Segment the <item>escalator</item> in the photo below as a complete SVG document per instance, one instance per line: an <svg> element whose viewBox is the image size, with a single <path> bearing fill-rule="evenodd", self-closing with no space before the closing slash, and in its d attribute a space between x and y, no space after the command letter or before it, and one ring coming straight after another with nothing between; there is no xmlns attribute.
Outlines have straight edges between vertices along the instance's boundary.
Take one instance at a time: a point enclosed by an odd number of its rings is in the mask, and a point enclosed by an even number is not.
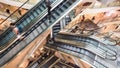
<svg viewBox="0 0 120 68"><path fill-rule="evenodd" d="M40 19L37 20L33 26L32 24L32 27L27 30L22 36L24 36L24 40L20 40L18 39L11 43L9 48L8 48L1 53L0 55L0 59L1 63L0 61L0 66L4 65L5 63L9 61L18 53L28 45L37 37L45 31L50 28L59 21L72 10L80 3L83 1L80 0L66 0L62 2L57 6L56 5L55 9L51 10L51 14L52 13L50 17L51 21L49 24L48 20L50 20L46 17L48 16L46 16L40 20ZM19 25L24 27L23 22L20 24ZM13 33L9 33L11 34L7 34L9 35L13 35ZM26 25L25 23L25 27L27 27ZM34 22L33 20L32 22Z"/></svg>
<svg viewBox="0 0 120 68"><path fill-rule="evenodd" d="M76 47L76 46L70 44L67 44L67 43L62 43L62 42L55 42L53 44L46 44L46 46L48 46L48 47L56 49L55 49L65 53L67 53L74 56L79 57L81 60L83 60L89 63L90 65L93 65L94 67L96 67L96 68L109 68L103 64L100 60L97 60L97 58L102 58L90 51L82 48ZM96 57L98 57L96 58Z"/></svg>
<svg viewBox="0 0 120 68"><path fill-rule="evenodd" d="M57 62L52 68L81 68L79 67L78 66L71 63L70 65L70 63L68 64L61 61Z"/></svg>
<svg viewBox="0 0 120 68"><path fill-rule="evenodd" d="M40 66L38 65L41 65L45 62L51 57L53 56L55 52L51 50L45 48L46 50L47 51L43 54L41 54L39 58L29 64L27 68L35 68ZM49 54L48 55L48 53L49 53Z"/></svg>
<svg viewBox="0 0 120 68"><path fill-rule="evenodd" d="M80 68L80 67L76 65L69 62L65 62L65 60L61 59L57 57L56 58L55 51L45 47L43 48L45 49L43 50L44 52L35 60L29 63L30 64L26 67L29 68L65 68L63 67L68 68ZM47 50L45 52L44 50Z"/></svg>
<svg viewBox="0 0 120 68"><path fill-rule="evenodd" d="M58 57L57 57L54 55L48 59L47 62L45 62L37 67L38 68L49 68L53 63L54 65L54 62L58 60Z"/></svg>
<svg viewBox="0 0 120 68"><path fill-rule="evenodd" d="M55 24L52 28L52 34L54 38L62 28L63 29L66 25L68 25L69 24L71 20L70 16L65 16L65 17L62 21L61 23L61 21Z"/></svg>
<svg viewBox="0 0 120 68"><path fill-rule="evenodd" d="M73 67L74 68L81 68L79 66L69 62L65 63Z"/></svg>
<svg viewBox="0 0 120 68"><path fill-rule="evenodd" d="M18 20L15 22L18 27L20 26L23 30L24 33L26 30L27 30L37 22L41 20L41 19L47 15L47 8L45 4L44 0L41 0L40 2L29 11L23 16ZM4 49L4 48L8 47L9 44L13 42L16 38L14 37L16 37L14 33L13 34L12 29L8 28L1 36L0 34L0 43L1 41L0 48L1 53ZM59 4L64 0L52 0L51 5L52 6L51 11Z"/></svg>
<svg viewBox="0 0 120 68"><path fill-rule="evenodd" d="M52 68L76 68L74 67L73 67L61 62L57 62Z"/></svg>
<svg viewBox="0 0 120 68"><path fill-rule="evenodd" d="M93 52L94 53L95 53L103 58L111 60L113 60L113 61L117 59L116 55L117 57L117 55L116 51L112 50L105 46L108 46L94 39L84 36L78 36L65 34L61 34L59 33L56 37L56 41L61 41L61 39L63 39L62 43L63 41L65 44L67 40L67 44L68 43L71 44L69 43L73 44L73 43L69 41L74 41L80 43L84 44L82 45L84 46L79 45L79 47L84 48ZM76 42L75 45L77 44ZM65 42L64 40L65 40L66 40Z"/></svg>
<svg viewBox="0 0 120 68"><path fill-rule="evenodd" d="M52 27L53 36L54 38L61 29L61 26L59 22L57 23Z"/></svg>

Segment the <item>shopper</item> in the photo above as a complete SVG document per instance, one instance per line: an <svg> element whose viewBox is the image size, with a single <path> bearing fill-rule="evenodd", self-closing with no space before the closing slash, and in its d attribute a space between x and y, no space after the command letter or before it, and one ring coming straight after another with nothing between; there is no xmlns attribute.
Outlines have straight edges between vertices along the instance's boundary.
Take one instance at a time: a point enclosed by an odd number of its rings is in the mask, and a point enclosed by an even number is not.
<svg viewBox="0 0 120 68"><path fill-rule="evenodd" d="M10 11L7 7L6 10L5 10L7 14L10 14Z"/></svg>
<svg viewBox="0 0 120 68"><path fill-rule="evenodd" d="M22 15L21 10L19 8L18 12L21 17Z"/></svg>
<svg viewBox="0 0 120 68"><path fill-rule="evenodd" d="M16 26L15 23L10 23L10 27L12 28L14 33L17 35L17 39L22 39L23 37L22 38L21 34L23 31L21 27L20 26Z"/></svg>
<svg viewBox="0 0 120 68"><path fill-rule="evenodd" d="M51 12L51 10L50 12L51 8L51 5L49 4L51 4L49 0L45 0L46 5L48 9L48 18L50 22Z"/></svg>

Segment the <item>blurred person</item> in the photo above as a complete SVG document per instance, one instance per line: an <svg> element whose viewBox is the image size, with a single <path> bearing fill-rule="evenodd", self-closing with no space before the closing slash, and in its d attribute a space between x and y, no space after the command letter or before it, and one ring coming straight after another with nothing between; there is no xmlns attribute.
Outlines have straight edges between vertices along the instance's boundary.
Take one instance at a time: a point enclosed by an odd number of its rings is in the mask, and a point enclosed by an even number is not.
<svg viewBox="0 0 120 68"><path fill-rule="evenodd" d="M22 13L20 9L19 8L18 12L21 17L22 15Z"/></svg>
<svg viewBox="0 0 120 68"><path fill-rule="evenodd" d="M7 14L10 14L10 10L8 8L5 10Z"/></svg>
<svg viewBox="0 0 120 68"><path fill-rule="evenodd" d="M23 31L21 27L20 26L16 26L15 23L10 23L10 26L15 34L17 35L17 39L21 39L20 40L23 38L21 34Z"/></svg>
<svg viewBox="0 0 120 68"><path fill-rule="evenodd" d="M48 18L50 22L51 10L50 12L51 8L51 4L49 0L45 0L46 5L48 9Z"/></svg>

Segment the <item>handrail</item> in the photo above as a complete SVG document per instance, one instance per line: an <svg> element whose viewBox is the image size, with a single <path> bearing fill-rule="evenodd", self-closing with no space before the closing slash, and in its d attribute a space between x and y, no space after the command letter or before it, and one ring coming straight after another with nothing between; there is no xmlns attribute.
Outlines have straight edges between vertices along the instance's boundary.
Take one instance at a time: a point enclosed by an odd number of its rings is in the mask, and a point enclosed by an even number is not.
<svg viewBox="0 0 120 68"><path fill-rule="evenodd" d="M19 7L12 13L5 19L0 23L0 25L4 22L16 12L26 4L29 0L26 1Z"/></svg>

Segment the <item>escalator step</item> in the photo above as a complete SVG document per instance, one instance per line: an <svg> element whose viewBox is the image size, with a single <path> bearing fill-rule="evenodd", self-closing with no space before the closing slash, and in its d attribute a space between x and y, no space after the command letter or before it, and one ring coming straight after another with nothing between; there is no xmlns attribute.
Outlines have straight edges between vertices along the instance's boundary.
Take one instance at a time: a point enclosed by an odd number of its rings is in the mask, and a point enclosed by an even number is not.
<svg viewBox="0 0 120 68"><path fill-rule="evenodd" d="M40 6L38 7L41 12L44 10L40 7L42 6Z"/></svg>
<svg viewBox="0 0 120 68"><path fill-rule="evenodd" d="M64 5L64 8L67 9L69 7L66 5Z"/></svg>
<svg viewBox="0 0 120 68"><path fill-rule="evenodd" d="M38 7L37 12L40 13L41 13L40 9Z"/></svg>
<svg viewBox="0 0 120 68"><path fill-rule="evenodd" d="M25 22L24 20L22 24L25 26L27 25L26 19Z"/></svg>
<svg viewBox="0 0 120 68"><path fill-rule="evenodd" d="M46 4L44 3L43 2L43 7L46 8Z"/></svg>
<svg viewBox="0 0 120 68"><path fill-rule="evenodd" d="M62 8L59 8L59 10L61 13L64 12Z"/></svg>
<svg viewBox="0 0 120 68"><path fill-rule="evenodd" d="M56 18L57 17L52 15L51 18L53 22Z"/></svg>
<svg viewBox="0 0 120 68"><path fill-rule="evenodd" d="M29 17L28 19L27 17L27 21L28 23L32 21L33 20Z"/></svg>
<svg viewBox="0 0 120 68"><path fill-rule="evenodd" d="M69 0L69 4L70 2L71 4L75 2L77 0Z"/></svg>
<svg viewBox="0 0 120 68"><path fill-rule="evenodd" d="M48 62L44 64L41 68L49 68L49 66L53 64L58 58L55 56L51 58Z"/></svg>
<svg viewBox="0 0 120 68"><path fill-rule="evenodd" d="M44 21L41 25L41 26L44 30L47 26L48 25L45 25Z"/></svg>
<svg viewBox="0 0 120 68"><path fill-rule="evenodd" d="M37 29L40 34L43 30L40 25Z"/></svg>
<svg viewBox="0 0 120 68"><path fill-rule="evenodd" d="M65 5L70 6L72 3L70 1Z"/></svg>
<svg viewBox="0 0 120 68"><path fill-rule="evenodd" d="M30 17L32 20L36 17L35 16L31 14Z"/></svg>
<svg viewBox="0 0 120 68"><path fill-rule="evenodd" d="M34 13L33 13L35 17L39 15L38 14L35 10Z"/></svg>
<svg viewBox="0 0 120 68"><path fill-rule="evenodd" d="M55 15L56 13L58 17L60 14L56 11L55 10Z"/></svg>
<svg viewBox="0 0 120 68"><path fill-rule="evenodd" d="M46 9L46 5L44 5L44 2L41 7L44 9Z"/></svg>
<svg viewBox="0 0 120 68"><path fill-rule="evenodd" d="M54 26L53 29L60 29L60 26Z"/></svg>
<svg viewBox="0 0 120 68"><path fill-rule="evenodd" d="M58 16L54 13L52 16L53 19L56 19Z"/></svg>

